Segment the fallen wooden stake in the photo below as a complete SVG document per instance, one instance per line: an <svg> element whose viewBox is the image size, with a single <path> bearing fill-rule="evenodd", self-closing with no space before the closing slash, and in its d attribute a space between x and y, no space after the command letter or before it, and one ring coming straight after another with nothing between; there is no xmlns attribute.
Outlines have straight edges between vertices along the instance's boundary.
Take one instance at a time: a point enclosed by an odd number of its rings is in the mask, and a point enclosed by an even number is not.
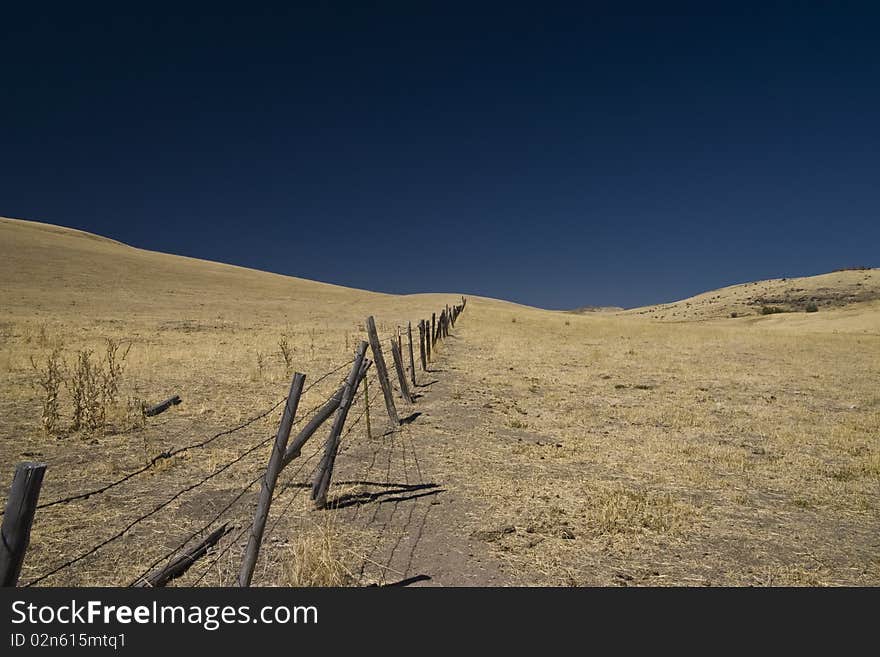
<svg viewBox="0 0 880 657"><path fill-rule="evenodd" d="M162 587L170 581L182 575L200 558L227 533L233 528L227 527L228 523L224 523L221 527L213 532L209 536L165 567L143 579L135 587L151 587L155 588Z"/></svg>
<svg viewBox="0 0 880 657"><path fill-rule="evenodd" d="M144 412L144 416L154 416L163 412L172 406L180 404L182 400L179 395L176 395L167 399L160 403L148 408Z"/></svg>

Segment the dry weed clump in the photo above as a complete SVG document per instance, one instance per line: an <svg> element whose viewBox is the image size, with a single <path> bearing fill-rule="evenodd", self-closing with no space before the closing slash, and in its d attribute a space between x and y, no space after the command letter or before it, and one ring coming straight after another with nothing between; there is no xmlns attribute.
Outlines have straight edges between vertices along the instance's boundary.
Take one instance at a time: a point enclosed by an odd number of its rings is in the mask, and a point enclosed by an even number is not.
<svg viewBox="0 0 880 657"><path fill-rule="evenodd" d="M106 417L105 408L102 402L102 390L101 381L102 369L100 364L92 361L92 350L80 350L77 354L76 362L72 374L65 383L71 396L73 404L72 430L76 431L83 429L87 431L94 431L104 426Z"/></svg>
<svg viewBox="0 0 880 657"><path fill-rule="evenodd" d="M58 346L46 357L46 363L44 367L38 366L36 361L32 355L30 361L33 368L37 374L37 384L43 392L41 423L46 434L51 435L57 430L60 421L59 402L59 395L66 368L66 364L62 356L62 347Z"/></svg>
<svg viewBox="0 0 880 657"><path fill-rule="evenodd" d="M693 506L674 500L670 494L614 486L610 488L591 491L586 509L588 523L600 534L621 534L641 532L647 530L658 533L677 533L690 526L696 511Z"/></svg>
<svg viewBox="0 0 880 657"><path fill-rule="evenodd" d="M283 582L284 586L299 587L328 587L349 586L355 584L355 578L346 567L341 551L341 538L332 523L328 522L324 524L316 524L298 534L290 551L289 558L285 559Z"/></svg>
<svg viewBox="0 0 880 657"><path fill-rule="evenodd" d="M105 429L108 415L117 410L126 359L132 345L121 351L121 341L107 338L104 358L100 360L94 358L94 352L88 348L77 351L73 367L69 367L61 345L56 346L47 357L44 367L39 365L32 355L31 364L37 375L36 384L42 391L42 410L41 423L45 432L50 435L61 430L60 392L63 387L69 392L71 407L71 421L70 430L92 432ZM126 418L144 413L142 408L136 409L137 402L129 400L124 414Z"/></svg>
<svg viewBox="0 0 880 657"><path fill-rule="evenodd" d="M289 374L292 370L293 348L290 344L286 335L282 334L279 340L279 347L285 366L285 374Z"/></svg>

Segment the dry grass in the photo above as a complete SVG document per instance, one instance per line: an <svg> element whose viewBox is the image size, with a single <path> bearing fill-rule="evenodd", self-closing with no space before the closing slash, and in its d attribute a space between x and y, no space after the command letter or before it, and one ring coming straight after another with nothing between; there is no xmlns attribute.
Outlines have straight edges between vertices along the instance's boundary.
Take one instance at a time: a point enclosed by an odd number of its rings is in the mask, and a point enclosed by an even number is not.
<svg viewBox="0 0 880 657"><path fill-rule="evenodd" d="M0 375L4 394L0 397L1 487L8 487L16 462L37 459L49 464L40 500L47 501L90 489L139 468L159 453L197 441L244 421L276 403L287 391L292 370L306 372L307 384L349 359L358 340L363 338L363 318L374 313L381 335L390 336L398 324L424 316L456 298L448 294L396 297L130 248L109 240L53 226L0 218L0 304L5 312L0 324ZM40 510L22 577L25 582L62 560L76 555L123 527L132 517L164 501L171 493L211 473L275 430L279 418L273 414L200 450L161 461L149 473L102 496ZM223 507L266 464L268 450L258 450L195 491L180 498L112 544L45 583L61 585L122 585ZM86 422L74 430L75 395L54 380L48 392L39 382L46 374L46 360L59 346L72 376L79 353L90 353L88 386L81 387L95 403L95 430ZM113 403L102 403L108 341L125 345L114 366L128 348ZM342 371L311 390L300 403L303 411L326 399L347 373ZM178 393L184 402L161 416L143 421L140 402L154 403ZM232 549L203 583L217 584L234 572L240 552ZM229 511L239 524L248 521L256 487ZM278 573L263 569L254 583L277 583ZM42 417L46 411L56 414L56 426L46 435ZM292 509L305 518L310 506L297 504ZM298 525L278 526L293 536ZM309 476L314 460L299 476Z"/></svg>
<svg viewBox="0 0 880 657"><path fill-rule="evenodd" d="M304 531L295 536L284 562L283 585L295 587L335 587L352 585L357 581L351 570L351 559L345 548L346 539L336 526L332 515L328 514L323 521L313 524Z"/></svg>
<svg viewBox="0 0 880 657"><path fill-rule="evenodd" d="M528 583L767 584L877 584L876 544L880 446L877 440L880 402L875 383L880 377L880 310L875 301L814 314L768 316L745 324L721 320L672 324L650 321L630 313L571 316L521 308L512 323L510 306L476 300L460 333L464 397L460 403L480 417L470 435L485 436L459 462L476 498L488 501L483 528L516 527L491 541L491 547ZM806 319L820 322L805 328Z"/></svg>

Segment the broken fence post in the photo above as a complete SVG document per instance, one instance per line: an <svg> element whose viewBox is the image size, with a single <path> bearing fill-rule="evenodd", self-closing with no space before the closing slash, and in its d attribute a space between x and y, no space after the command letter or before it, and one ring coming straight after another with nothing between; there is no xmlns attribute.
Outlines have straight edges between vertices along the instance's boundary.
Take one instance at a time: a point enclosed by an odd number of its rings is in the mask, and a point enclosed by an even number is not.
<svg viewBox="0 0 880 657"><path fill-rule="evenodd" d="M163 412L172 406L180 404L182 400L179 395L175 395L153 406L147 408L143 411L145 416L154 416Z"/></svg>
<svg viewBox="0 0 880 657"><path fill-rule="evenodd" d="M187 551L167 566L144 578L136 587L148 587L157 588L162 587L170 581L182 575L200 558L227 533L233 529L225 523L195 546Z"/></svg>

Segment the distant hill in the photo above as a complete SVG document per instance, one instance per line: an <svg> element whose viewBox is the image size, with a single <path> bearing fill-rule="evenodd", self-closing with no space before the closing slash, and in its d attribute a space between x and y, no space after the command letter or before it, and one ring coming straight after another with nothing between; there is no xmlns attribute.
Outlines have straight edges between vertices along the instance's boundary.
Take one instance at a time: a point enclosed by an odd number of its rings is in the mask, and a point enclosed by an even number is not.
<svg viewBox="0 0 880 657"><path fill-rule="evenodd" d="M755 316L769 314L807 311L808 307L819 312L873 302L880 300L880 269L859 267L839 270L830 273L806 277L772 279L738 284L707 292L675 302L648 306L627 310L623 314L643 316L654 319L674 321Z"/></svg>
<svg viewBox="0 0 880 657"><path fill-rule="evenodd" d="M623 310L623 307L613 306L596 306L588 305L567 311L571 313L580 314L602 312L618 312Z"/></svg>

